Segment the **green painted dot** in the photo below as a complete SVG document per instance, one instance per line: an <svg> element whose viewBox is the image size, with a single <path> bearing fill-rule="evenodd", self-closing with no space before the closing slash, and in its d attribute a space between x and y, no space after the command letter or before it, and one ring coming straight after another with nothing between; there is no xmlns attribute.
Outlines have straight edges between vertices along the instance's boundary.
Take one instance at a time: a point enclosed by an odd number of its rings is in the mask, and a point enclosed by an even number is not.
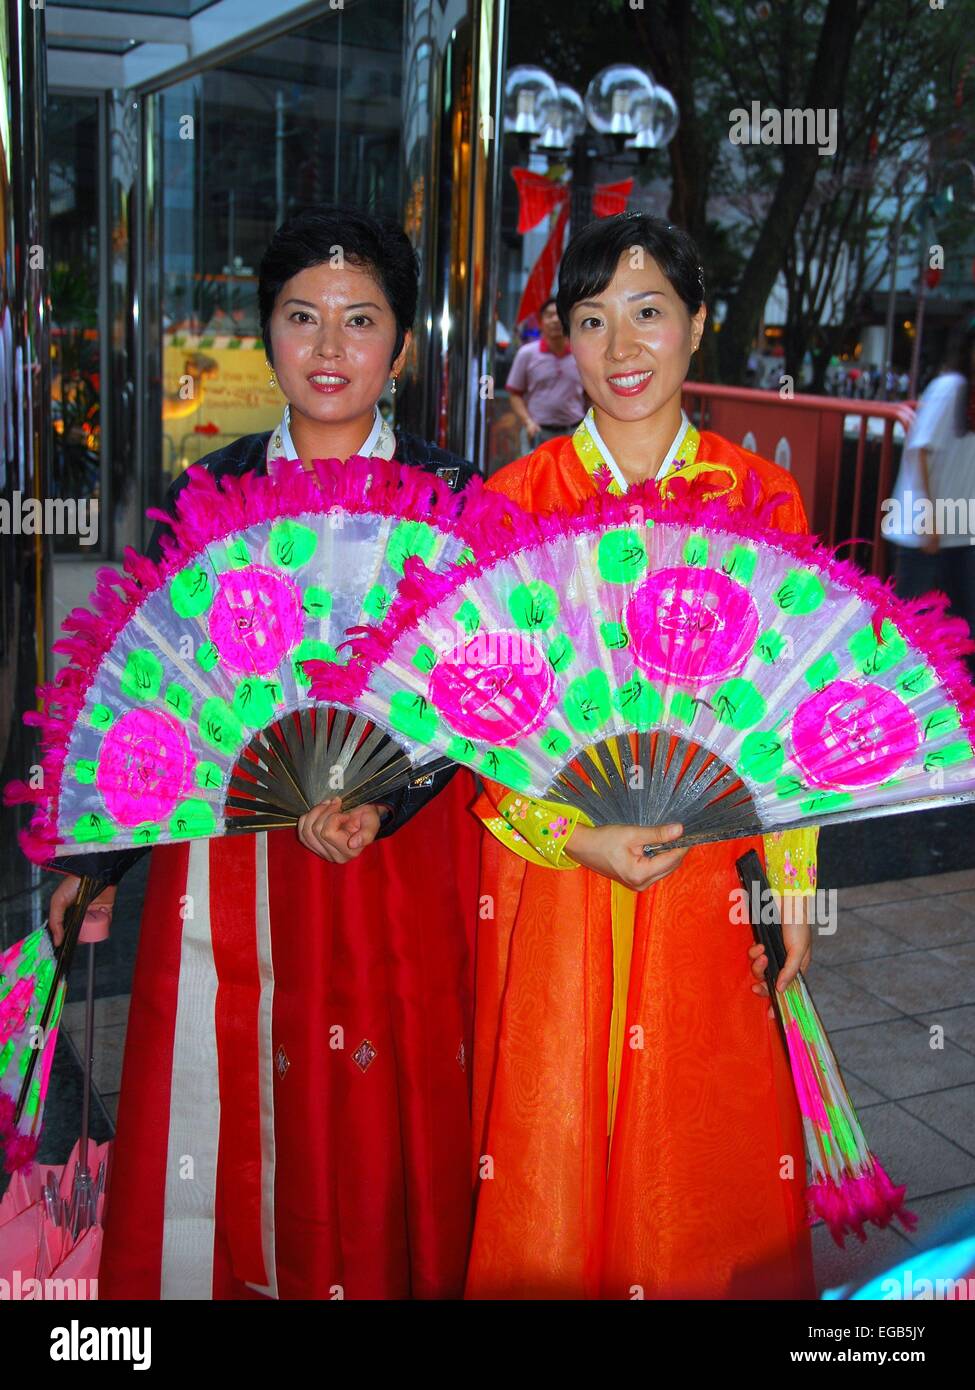
<svg viewBox="0 0 975 1390"><path fill-rule="evenodd" d="M608 678L602 670L595 668L583 676L568 683L563 701L563 707L567 721L577 732L588 733L599 728L609 716L611 711L611 698Z"/></svg>
<svg viewBox="0 0 975 1390"><path fill-rule="evenodd" d="M455 563L459 566L470 565L474 563L476 558L473 550L470 546L465 546L458 555Z"/></svg>
<svg viewBox="0 0 975 1390"><path fill-rule="evenodd" d="M246 542L243 537L237 537L227 545L225 553L228 567L232 569L240 569L251 565L251 559Z"/></svg>
<svg viewBox="0 0 975 1390"><path fill-rule="evenodd" d="M717 688L711 702L718 721L737 729L748 728L763 719L766 713L766 704L759 690L752 682L742 678L732 678Z"/></svg>
<svg viewBox="0 0 975 1390"><path fill-rule="evenodd" d="M546 728L539 734L541 745L546 754L554 758L561 758L566 754L572 745L571 739L564 731L551 728Z"/></svg>
<svg viewBox="0 0 975 1390"><path fill-rule="evenodd" d="M801 779L793 774L788 774L776 780L776 795L781 798L790 798L806 790Z"/></svg>
<svg viewBox="0 0 975 1390"><path fill-rule="evenodd" d="M375 620L381 622L385 617L393 601L393 597L389 590L382 584L376 584L371 587L366 594L363 601L363 611Z"/></svg>
<svg viewBox="0 0 975 1390"><path fill-rule="evenodd" d="M454 735L449 739L446 750L446 755L456 762L467 763L472 762L476 756L476 749L473 741L458 735Z"/></svg>
<svg viewBox="0 0 975 1390"><path fill-rule="evenodd" d="M870 622L853 634L848 641L847 646L861 673L868 676L880 673L897 665L906 658L907 650L906 642L890 619L884 619L881 628L881 640L879 641Z"/></svg>
<svg viewBox="0 0 975 1390"><path fill-rule="evenodd" d="M757 552L750 545L736 544L723 557L721 563L721 569L728 576L745 585L749 584L754 576L754 572L757 564Z"/></svg>
<svg viewBox="0 0 975 1390"><path fill-rule="evenodd" d="M625 719L639 729L647 728L659 724L662 714L663 700L656 688L640 675L636 674L612 693L613 705Z"/></svg>
<svg viewBox="0 0 975 1390"><path fill-rule="evenodd" d="M115 838L118 828L110 818L94 812L87 812L78 818L71 832L72 836L77 843L89 843L108 844Z"/></svg>
<svg viewBox="0 0 975 1390"><path fill-rule="evenodd" d="M575 654L574 647L569 637L563 633L559 633L550 643L547 650L547 656L550 664L557 673L564 671L573 661Z"/></svg>
<svg viewBox="0 0 975 1390"><path fill-rule="evenodd" d="M293 571L308 563L313 557L317 548L318 536L313 529L289 518L280 520L271 528L268 544L268 553L272 563L280 568Z"/></svg>
<svg viewBox="0 0 975 1390"><path fill-rule="evenodd" d="M908 698L923 693L934 683L935 677L933 671L928 667L921 665L901 674L897 679L895 687L898 692Z"/></svg>
<svg viewBox="0 0 975 1390"><path fill-rule="evenodd" d="M223 780L223 771L219 765L209 760L199 760L194 770L194 779L197 786L206 790L218 790Z"/></svg>
<svg viewBox="0 0 975 1390"><path fill-rule="evenodd" d="M672 718L688 725L692 725L699 711L698 703L687 693L678 691L674 693L671 699L669 711Z"/></svg>
<svg viewBox="0 0 975 1390"><path fill-rule="evenodd" d="M275 716L275 707L272 690L258 677L249 677L240 681L236 687L233 700L233 709L240 721L253 729L260 729L272 722Z"/></svg>
<svg viewBox="0 0 975 1390"><path fill-rule="evenodd" d="M428 674L436 665L437 657L435 650L427 644L421 644L414 654L411 664L419 670Z"/></svg>
<svg viewBox="0 0 975 1390"><path fill-rule="evenodd" d="M692 535L686 541L683 550L683 558L686 564L699 567L707 564L709 549L708 539L702 535Z"/></svg>
<svg viewBox="0 0 975 1390"><path fill-rule="evenodd" d="M184 721L189 719L192 713L193 699L191 692L181 685L175 682L171 682L166 689L164 697L164 702L168 709L179 718Z"/></svg>
<svg viewBox="0 0 975 1390"><path fill-rule="evenodd" d="M132 837L135 844L145 846L154 844L158 839L160 832L160 826L151 822L143 822L133 828Z"/></svg>
<svg viewBox="0 0 975 1390"><path fill-rule="evenodd" d="M639 577L646 568L648 561L646 548L638 532L629 528L618 528L606 532L600 539L597 550L597 568L602 579L610 583L626 583Z"/></svg>
<svg viewBox="0 0 975 1390"><path fill-rule="evenodd" d="M307 616L322 622L330 615L333 604L332 594L326 589L321 587L312 585L307 587L304 591L302 601L303 609Z"/></svg>
<svg viewBox="0 0 975 1390"><path fill-rule="evenodd" d="M773 596L775 602L783 611L790 615L804 615L812 612L820 606L825 597L825 588L819 576L809 569L793 569L788 571L787 575Z"/></svg>
<svg viewBox="0 0 975 1390"><path fill-rule="evenodd" d="M600 626L600 634L605 645L612 650L623 650L629 645L629 637L624 626L620 623L610 622L602 622Z"/></svg>
<svg viewBox="0 0 975 1390"><path fill-rule="evenodd" d="M515 624L521 629L531 631L548 627L556 620L559 612L559 599L555 590L543 581L532 581L527 584L518 585L509 597L508 607Z"/></svg>
<svg viewBox="0 0 975 1390"><path fill-rule="evenodd" d="M219 651L212 642L208 641L196 649L195 660L202 670L209 672L219 663Z"/></svg>
<svg viewBox="0 0 975 1390"><path fill-rule="evenodd" d="M782 768L785 758L785 751L782 742L775 734L756 731L747 734L742 743L737 769L740 775L760 783L768 782L778 775Z"/></svg>
<svg viewBox="0 0 975 1390"><path fill-rule="evenodd" d="M406 559L412 556L418 556L424 562L428 561L432 555L436 544L436 533L427 523L406 520L397 524L391 533L386 553L387 562L396 573L402 576Z"/></svg>
<svg viewBox="0 0 975 1390"><path fill-rule="evenodd" d="M814 690L819 691L839 676L840 669L836 657L831 653L827 653L811 665L804 673L804 677L808 685Z"/></svg>
<svg viewBox="0 0 975 1390"><path fill-rule="evenodd" d="M832 812L850 805L854 799L850 792L834 791L821 791L799 803L799 809L805 814L818 814Z"/></svg>
<svg viewBox="0 0 975 1390"><path fill-rule="evenodd" d="M923 735L925 740L931 740L958 729L960 725L960 717L957 710L949 705L925 715L923 723Z"/></svg>
<svg viewBox="0 0 975 1390"><path fill-rule="evenodd" d="M200 564L186 567L171 580L169 592L171 605L180 617L195 617L205 612L210 606L214 597L214 589L210 575Z"/></svg>
<svg viewBox="0 0 975 1390"><path fill-rule="evenodd" d="M390 726L416 743L427 743L432 739L438 728L439 718L436 710L432 704L422 696L409 691L396 691L390 701L389 714Z"/></svg>
<svg viewBox="0 0 975 1390"><path fill-rule="evenodd" d="M175 838L197 838L212 835L216 828L214 811L210 804L198 798L188 798L177 806L170 817L169 826L171 835Z"/></svg>
<svg viewBox="0 0 975 1390"><path fill-rule="evenodd" d="M462 626L467 636L471 636L480 628L482 620L479 611L473 602L466 600L454 614L454 620Z"/></svg>
<svg viewBox="0 0 975 1390"><path fill-rule="evenodd" d="M304 639L295 650L292 656L292 667L297 684L303 687L310 687L311 679L304 667L303 662L307 660L315 660L338 663L338 653L334 647L318 639Z"/></svg>
<svg viewBox="0 0 975 1390"><path fill-rule="evenodd" d="M772 628L758 636L754 648L754 653L759 659L768 664L773 664L786 652L788 645L786 638Z"/></svg>
<svg viewBox="0 0 975 1390"><path fill-rule="evenodd" d="M513 750L497 748L490 748L483 756L480 765L481 770L489 777L515 790L525 790L529 787L531 780L530 768L522 755Z"/></svg>
<svg viewBox="0 0 975 1390"><path fill-rule="evenodd" d="M130 699L145 701L155 700L159 693L163 674L163 666L156 654L148 649L138 649L129 653L120 682L121 691Z"/></svg>
<svg viewBox="0 0 975 1390"><path fill-rule="evenodd" d="M961 763L975 756L972 744L966 739L960 739L928 754L924 761L924 771L932 771Z"/></svg>
<svg viewBox="0 0 975 1390"><path fill-rule="evenodd" d="M97 704L92 707L89 716L89 720L93 728L103 730L107 730L113 723L115 717L111 709L103 704Z"/></svg>
<svg viewBox="0 0 975 1390"><path fill-rule="evenodd" d="M79 759L74 765L74 774L75 778L79 783L90 784L94 782L97 772L97 763L89 759Z"/></svg>
<svg viewBox="0 0 975 1390"><path fill-rule="evenodd" d="M212 697L204 702L199 714L198 727L200 738L207 744L228 756L247 738L246 731L237 714L226 701L218 697Z"/></svg>

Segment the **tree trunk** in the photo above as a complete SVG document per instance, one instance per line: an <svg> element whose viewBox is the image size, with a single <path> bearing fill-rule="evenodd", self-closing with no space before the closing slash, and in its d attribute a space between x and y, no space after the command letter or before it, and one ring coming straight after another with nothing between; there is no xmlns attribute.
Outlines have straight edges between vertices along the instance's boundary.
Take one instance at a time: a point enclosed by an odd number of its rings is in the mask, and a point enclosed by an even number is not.
<svg viewBox="0 0 975 1390"><path fill-rule="evenodd" d="M725 383L740 381L748 351L765 304L792 239L815 178L819 154L815 144L784 145L781 174L760 234L747 262L719 338L720 377ZM859 6L856 0L829 0L805 96L804 107L840 111L859 20Z"/></svg>

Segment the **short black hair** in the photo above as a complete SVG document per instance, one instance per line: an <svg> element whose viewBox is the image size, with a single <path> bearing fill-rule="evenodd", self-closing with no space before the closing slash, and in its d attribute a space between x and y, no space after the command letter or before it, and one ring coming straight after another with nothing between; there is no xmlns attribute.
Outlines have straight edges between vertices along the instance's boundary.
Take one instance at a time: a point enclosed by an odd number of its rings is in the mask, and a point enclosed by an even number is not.
<svg viewBox="0 0 975 1390"><path fill-rule="evenodd" d="M537 315L539 319L545 311L551 304L555 304L557 308L557 296L551 296L543 302L538 310Z"/></svg>
<svg viewBox="0 0 975 1390"><path fill-rule="evenodd" d="M645 213L623 213L612 217L594 220L572 235L561 262L556 300L564 333L569 334L569 315L574 305L603 291L615 273L621 257L633 246L639 246L655 261L693 317L705 299L704 276L697 247L687 231Z"/></svg>
<svg viewBox="0 0 975 1390"><path fill-rule="evenodd" d="M259 268L258 299L261 333L269 361L273 364L269 324L274 305L284 284L304 269L328 262L340 247L347 263L373 273L393 311L398 330L391 361L395 360L402 349L406 333L413 325L418 305L419 259L405 232L392 218L369 214L357 208L340 205L314 205L297 210L278 227L264 253Z"/></svg>

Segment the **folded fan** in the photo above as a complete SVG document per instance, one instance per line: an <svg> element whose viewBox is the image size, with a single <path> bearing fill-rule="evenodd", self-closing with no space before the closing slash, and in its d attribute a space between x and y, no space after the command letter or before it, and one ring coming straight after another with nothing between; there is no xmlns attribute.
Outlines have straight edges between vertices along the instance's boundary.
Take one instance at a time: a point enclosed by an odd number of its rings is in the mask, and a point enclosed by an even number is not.
<svg viewBox="0 0 975 1390"><path fill-rule="evenodd" d="M55 981L56 969L53 949L47 932L40 928L0 953L0 1142L6 1171L12 1171L30 1162L36 1151L66 986ZM17 1104L26 1079L27 1087L22 1107Z"/></svg>
<svg viewBox="0 0 975 1390"><path fill-rule="evenodd" d="M293 824L307 808L338 793L347 807L390 794L435 759L433 750L410 753L367 718L314 707L304 664L309 657L335 662L346 629L386 615L407 558L415 555L437 571L473 560L472 537L496 511L496 500L476 489L456 495L430 474L378 459L316 461L314 472L279 458L268 475L217 480L199 469L177 498L175 519L159 513L172 527L159 564L127 551L125 573L101 569L90 610L74 609L55 648L72 658L53 684L40 691L41 711L24 717L43 729L43 775L38 786L12 785L6 799L35 801L39 808L22 842L28 855L42 862L57 854L143 845Z"/></svg>
<svg viewBox="0 0 975 1390"><path fill-rule="evenodd" d="M681 845L975 798L975 692L960 657L974 647L963 621L947 617L943 595L906 602L813 539L770 530L753 491L742 510L691 496L664 503L652 483L619 499L603 493L572 516L522 517L511 526L505 551L472 568L437 577L411 561L395 608L381 627L355 636L353 661L343 669L310 663L314 693L389 724L414 757L440 753L531 796L578 807L595 823L684 824Z"/></svg>
<svg viewBox="0 0 975 1390"><path fill-rule="evenodd" d="M787 958L778 906L755 850L750 850L736 861L737 875L746 894L754 937L763 946L766 960L765 978L789 1060L802 1121L808 1165L807 1203L810 1222L822 1217L836 1243L843 1247L846 1235L854 1232L861 1241L866 1239L864 1227L869 1222L883 1229L896 1218L906 1231L914 1230L918 1218L904 1207L906 1188L894 1184L869 1146L837 1060L801 971L779 992L775 984Z"/></svg>

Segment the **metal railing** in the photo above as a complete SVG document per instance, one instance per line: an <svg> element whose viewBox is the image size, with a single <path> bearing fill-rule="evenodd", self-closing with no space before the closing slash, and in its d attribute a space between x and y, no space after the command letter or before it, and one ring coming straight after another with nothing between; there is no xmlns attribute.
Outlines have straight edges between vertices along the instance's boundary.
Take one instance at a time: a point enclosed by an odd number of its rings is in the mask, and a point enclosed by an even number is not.
<svg viewBox="0 0 975 1390"><path fill-rule="evenodd" d="M805 504L812 531L833 545L856 539L861 542L851 548L850 558L874 575L884 579L888 571L888 547L881 543L881 503L891 492L904 441L916 414L913 403L860 400L798 394L786 399L774 392L687 381L684 387L685 410L699 428L711 430L789 469L793 474Z"/></svg>

